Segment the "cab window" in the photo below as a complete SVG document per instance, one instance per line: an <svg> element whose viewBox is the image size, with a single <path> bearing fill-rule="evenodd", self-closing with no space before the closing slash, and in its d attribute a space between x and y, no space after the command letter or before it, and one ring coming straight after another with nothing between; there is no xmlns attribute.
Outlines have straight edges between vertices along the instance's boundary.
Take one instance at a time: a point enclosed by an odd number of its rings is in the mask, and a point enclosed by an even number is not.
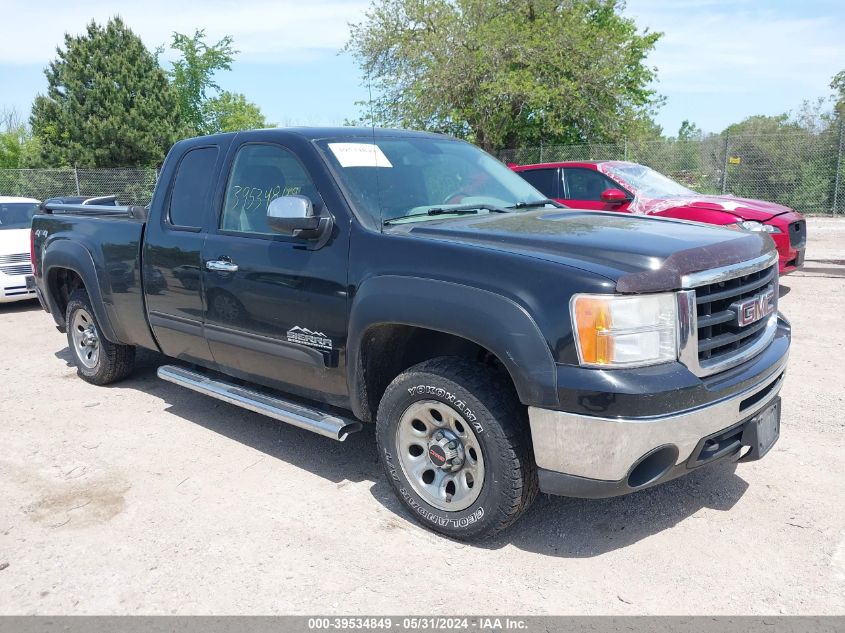
<svg viewBox="0 0 845 633"><path fill-rule="evenodd" d="M292 152L277 145L249 144L242 147L236 155L227 185L220 225L221 230L250 234L278 235L269 229L267 221L267 207L277 196L302 195L308 197L316 207L322 204L313 182L302 165Z"/></svg>
<svg viewBox="0 0 845 633"><path fill-rule="evenodd" d="M520 171L517 172L521 177L541 192L545 196L552 199L561 197L559 190L560 179L559 170L547 168L545 169L536 169Z"/></svg>
<svg viewBox="0 0 845 633"><path fill-rule="evenodd" d="M564 170L565 191L566 191L565 199L591 201L601 201L601 196L602 192L610 188L619 188L616 184L599 172L591 169L579 168L566 168Z"/></svg>
<svg viewBox="0 0 845 633"><path fill-rule="evenodd" d="M182 229L199 230L203 225L204 216L209 206L214 175L214 170L218 153L217 147L205 147L190 150L186 153L180 162L175 176L171 193L168 215L169 224Z"/></svg>

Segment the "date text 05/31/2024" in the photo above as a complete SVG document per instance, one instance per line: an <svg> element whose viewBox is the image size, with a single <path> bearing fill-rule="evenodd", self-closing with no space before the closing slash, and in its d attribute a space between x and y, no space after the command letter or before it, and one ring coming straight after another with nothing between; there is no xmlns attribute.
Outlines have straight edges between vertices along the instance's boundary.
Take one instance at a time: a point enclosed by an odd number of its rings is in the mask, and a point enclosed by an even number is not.
<svg viewBox="0 0 845 633"><path fill-rule="evenodd" d="M528 627L524 619L503 617L479 617L475 618L459 617L432 617L406 617L395 621L391 618L383 617L354 617L308 618L308 630L414 630L476 630L481 631L524 630Z"/></svg>

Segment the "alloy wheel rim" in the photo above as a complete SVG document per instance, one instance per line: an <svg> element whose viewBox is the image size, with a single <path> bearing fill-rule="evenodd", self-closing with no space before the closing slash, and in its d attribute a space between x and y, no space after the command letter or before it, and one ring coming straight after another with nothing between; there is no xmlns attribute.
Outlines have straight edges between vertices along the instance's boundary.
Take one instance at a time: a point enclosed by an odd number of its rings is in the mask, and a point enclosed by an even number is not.
<svg viewBox="0 0 845 633"><path fill-rule="evenodd" d="M86 309L79 309L75 312L71 326L71 333L77 357L84 366L89 369L95 368L98 362L100 350L100 344L98 332L92 316Z"/></svg>
<svg viewBox="0 0 845 633"><path fill-rule="evenodd" d="M478 499L484 483L485 467L481 446L472 427L459 412L447 404L432 399L413 403L401 416L395 435L396 453L403 472L414 491L429 504L439 509L449 511L461 511L469 507Z"/></svg>

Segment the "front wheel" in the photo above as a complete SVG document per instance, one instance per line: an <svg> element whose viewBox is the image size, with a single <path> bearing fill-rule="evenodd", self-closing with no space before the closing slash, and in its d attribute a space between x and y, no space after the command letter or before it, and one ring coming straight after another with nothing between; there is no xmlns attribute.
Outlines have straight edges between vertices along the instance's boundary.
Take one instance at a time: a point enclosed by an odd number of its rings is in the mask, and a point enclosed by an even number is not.
<svg viewBox="0 0 845 633"><path fill-rule="evenodd" d="M489 366L459 358L443 357L421 363L400 374L388 387L379 406L377 421L379 452L390 482L399 499L411 510L416 520L432 530L463 540L478 540L491 537L517 520L536 496L537 480L525 411L507 381Z"/></svg>

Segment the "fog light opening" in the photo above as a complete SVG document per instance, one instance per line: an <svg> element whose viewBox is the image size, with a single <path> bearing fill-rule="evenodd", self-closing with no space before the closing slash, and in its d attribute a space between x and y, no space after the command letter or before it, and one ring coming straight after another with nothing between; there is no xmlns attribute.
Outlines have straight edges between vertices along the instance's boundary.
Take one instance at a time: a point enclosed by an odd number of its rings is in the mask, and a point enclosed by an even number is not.
<svg viewBox="0 0 845 633"><path fill-rule="evenodd" d="M675 465L678 455L678 448L672 444L658 448L641 458L634 468L632 469L628 478L628 486L632 488L642 487L659 479L664 475Z"/></svg>

